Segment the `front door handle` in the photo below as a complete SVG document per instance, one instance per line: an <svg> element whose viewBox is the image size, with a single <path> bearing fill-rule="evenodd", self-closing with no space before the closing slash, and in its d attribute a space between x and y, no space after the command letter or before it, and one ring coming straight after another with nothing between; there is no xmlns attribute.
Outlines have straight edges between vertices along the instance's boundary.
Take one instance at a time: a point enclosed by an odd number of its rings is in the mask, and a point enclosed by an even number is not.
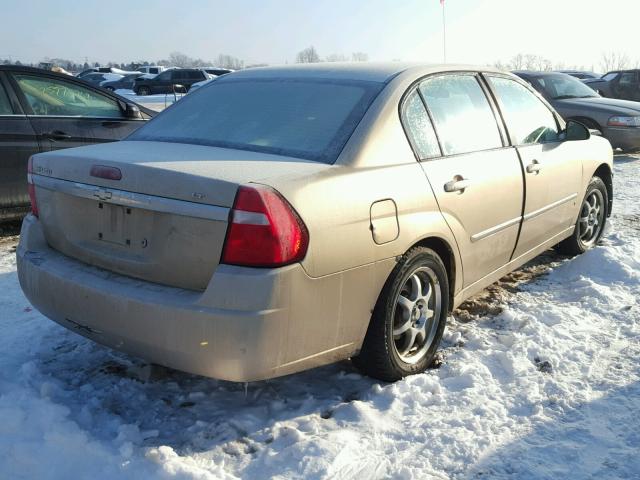
<svg viewBox="0 0 640 480"><path fill-rule="evenodd" d="M71 139L71 135L67 134L66 133L59 130L53 130L55 131L47 132L42 134L43 137L53 141L62 140L66 140Z"/></svg>
<svg viewBox="0 0 640 480"><path fill-rule="evenodd" d="M533 160L531 164L527 165L526 170L527 173L533 173L538 174L542 168L542 165L537 160Z"/></svg>
<svg viewBox="0 0 640 480"><path fill-rule="evenodd" d="M444 184L444 191L448 193L456 192L463 193L471 184L470 180L464 178L460 175L456 175L453 180L450 181Z"/></svg>

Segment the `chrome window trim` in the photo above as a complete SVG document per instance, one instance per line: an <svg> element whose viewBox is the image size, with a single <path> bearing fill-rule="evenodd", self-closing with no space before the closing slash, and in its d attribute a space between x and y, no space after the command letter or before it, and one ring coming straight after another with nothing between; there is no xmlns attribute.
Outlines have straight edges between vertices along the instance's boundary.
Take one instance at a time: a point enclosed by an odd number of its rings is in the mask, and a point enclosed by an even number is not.
<svg viewBox="0 0 640 480"><path fill-rule="evenodd" d="M32 178L36 186L49 190L87 199L134 208L138 208L157 212L218 221L227 222L229 217L229 208L161 197L75 182L36 174L32 174Z"/></svg>

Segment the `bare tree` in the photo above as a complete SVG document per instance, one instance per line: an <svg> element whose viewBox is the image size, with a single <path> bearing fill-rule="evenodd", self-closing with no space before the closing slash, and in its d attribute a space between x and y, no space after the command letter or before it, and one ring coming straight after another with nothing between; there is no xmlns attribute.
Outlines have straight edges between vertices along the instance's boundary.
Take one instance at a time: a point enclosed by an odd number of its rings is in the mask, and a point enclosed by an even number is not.
<svg viewBox="0 0 640 480"><path fill-rule="evenodd" d="M553 65L551 61L539 55L529 54L517 54L506 62L500 61L493 62L495 67L504 70L521 70L525 69L528 70L549 71L553 69Z"/></svg>
<svg viewBox="0 0 640 480"><path fill-rule="evenodd" d="M621 70L629 67L630 63L629 58L626 54L613 52L607 52L603 53L600 65L604 73L614 70Z"/></svg>
<svg viewBox="0 0 640 480"><path fill-rule="evenodd" d="M172 66L183 68L188 68L193 66L195 62L194 59L183 53L179 52L172 52L169 57L168 63Z"/></svg>
<svg viewBox="0 0 640 480"><path fill-rule="evenodd" d="M512 58L506 65L509 69L516 70L520 70L524 68L525 63L525 59L523 54L517 54L516 56L512 57Z"/></svg>
<svg viewBox="0 0 640 480"><path fill-rule="evenodd" d="M329 55L323 59L327 62L343 62L347 61L347 57L345 55L341 54L334 54L336 53Z"/></svg>
<svg viewBox="0 0 640 480"><path fill-rule="evenodd" d="M296 56L296 63L317 63L321 61L320 57L316 50L314 46L310 46L299 52Z"/></svg>
<svg viewBox="0 0 640 480"><path fill-rule="evenodd" d="M235 70L239 70L244 68L244 62L236 57L226 54L221 54L217 56L216 65L225 68Z"/></svg>
<svg viewBox="0 0 640 480"><path fill-rule="evenodd" d="M369 60L369 57L367 53L361 52L353 52L352 55L352 61L361 62L365 62Z"/></svg>

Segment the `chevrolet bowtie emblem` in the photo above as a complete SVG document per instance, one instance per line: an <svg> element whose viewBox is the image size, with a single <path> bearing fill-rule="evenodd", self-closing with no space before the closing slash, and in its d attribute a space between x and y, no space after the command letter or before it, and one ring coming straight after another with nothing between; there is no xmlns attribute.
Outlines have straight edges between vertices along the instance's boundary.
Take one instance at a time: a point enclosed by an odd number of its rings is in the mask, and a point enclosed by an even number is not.
<svg viewBox="0 0 640 480"><path fill-rule="evenodd" d="M93 195L99 199L102 200L108 200L112 198L112 192L109 191L105 189L99 189L95 191Z"/></svg>

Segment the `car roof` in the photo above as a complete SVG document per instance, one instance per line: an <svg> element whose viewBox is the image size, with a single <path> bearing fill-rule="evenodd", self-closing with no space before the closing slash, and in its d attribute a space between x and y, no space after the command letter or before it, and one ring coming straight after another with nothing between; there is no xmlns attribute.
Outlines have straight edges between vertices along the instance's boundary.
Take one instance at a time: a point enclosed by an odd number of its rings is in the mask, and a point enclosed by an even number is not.
<svg viewBox="0 0 640 480"><path fill-rule="evenodd" d="M432 73L452 71L477 71L500 72L502 71L491 67L484 67L465 65L407 63L403 62L325 62L321 63L288 65L271 67L257 67L233 72L225 76L225 78L276 78L280 77L293 78L321 78L385 83L402 73L413 73L417 76Z"/></svg>

